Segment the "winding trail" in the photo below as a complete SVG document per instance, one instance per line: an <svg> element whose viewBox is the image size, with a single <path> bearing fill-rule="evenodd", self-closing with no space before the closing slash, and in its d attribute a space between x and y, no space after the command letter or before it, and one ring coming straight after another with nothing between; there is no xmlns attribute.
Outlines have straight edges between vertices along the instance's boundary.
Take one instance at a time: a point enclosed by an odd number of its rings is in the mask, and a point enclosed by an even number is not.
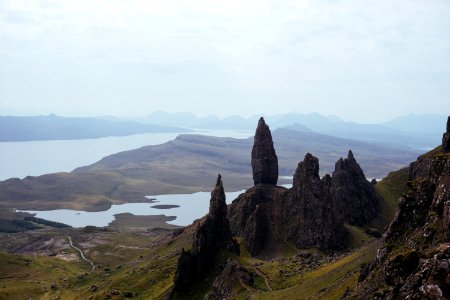
<svg viewBox="0 0 450 300"><path fill-rule="evenodd" d="M268 279L265 275L259 268L255 267L253 267L253 269L257 274L258 275L263 277L264 279L265 284L268 290L271 292L273 291L269 283Z"/></svg>
<svg viewBox="0 0 450 300"><path fill-rule="evenodd" d="M84 260L89 263L92 267L92 271L96 270L95 269L95 264L90 260L85 257L83 251L77 247L73 245L73 244L72 240L70 236L67 236L67 237L69 240L70 246L75 249L79 252L83 260Z"/></svg>

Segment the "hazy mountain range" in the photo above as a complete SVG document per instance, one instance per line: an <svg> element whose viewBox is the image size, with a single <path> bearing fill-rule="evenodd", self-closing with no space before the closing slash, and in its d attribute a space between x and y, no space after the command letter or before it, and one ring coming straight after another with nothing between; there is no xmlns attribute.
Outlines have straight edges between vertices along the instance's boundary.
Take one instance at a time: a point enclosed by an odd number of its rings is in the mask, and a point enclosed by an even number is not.
<svg viewBox="0 0 450 300"><path fill-rule="evenodd" d="M20 117L10 116L0 116L0 142L15 141L54 140L81 139L99 138L109 136L124 136L145 133L168 132L189 132L189 129L172 127L161 125L147 124L129 121L119 122L95 118L82 118L62 117L53 115L47 116Z"/></svg>
<svg viewBox="0 0 450 300"><path fill-rule="evenodd" d="M143 133L158 132L186 132L190 129L237 130L252 130L260 116L245 118L237 115L221 118L213 115L205 117L198 117L190 112L170 113L158 111L151 114L144 118L124 119L111 116L104 116L93 118L77 118L61 117L53 115L30 117L12 117L6 116L0 117L0 141L16 141L95 138L107 136L120 136ZM265 116L265 118L272 129L286 127L290 129L301 131L311 131L337 137L386 145L406 147L416 149L429 149L440 143L442 135L442 129L439 125L445 123L446 117L442 115L430 114L411 115L402 116L381 124L364 124L352 122L347 122L335 116L325 116L318 113L303 114L299 113L289 113L289 114Z"/></svg>
<svg viewBox="0 0 450 300"><path fill-rule="evenodd" d="M300 114L302 113L290 113L281 115L264 116L267 122L272 129L283 127L288 127L292 129L310 130L320 133L338 137L377 143L395 145L420 149L427 149L433 147L441 142L442 132L442 125L446 119L446 115L428 114L422 114L418 115L414 114L398 117L388 122L377 124L364 124L353 122L347 122L336 116L325 116L318 113ZM191 113L170 113L158 111L151 114L145 118L135 121L145 122L149 122L160 125L167 125L193 128L216 129L243 129L252 130L260 116L256 115L248 118L244 118L240 116L232 116L224 118L219 118L213 115L206 117L197 117Z"/></svg>

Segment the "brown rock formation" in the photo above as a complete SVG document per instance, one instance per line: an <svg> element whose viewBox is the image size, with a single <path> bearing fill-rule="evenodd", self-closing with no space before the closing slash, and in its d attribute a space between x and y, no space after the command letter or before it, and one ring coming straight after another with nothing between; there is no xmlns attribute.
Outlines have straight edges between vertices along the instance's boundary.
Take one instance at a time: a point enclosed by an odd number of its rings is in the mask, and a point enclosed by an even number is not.
<svg viewBox="0 0 450 300"><path fill-rule="evenodd" d="M216 185L211 195L209 212L203 222L199 223L197 226L191 251L186 251L183 249L178 261L178 265L174 280L174 290L180 291L188 289L192 284L197 282L206 276L213 267L217 254L221 251L228 251L239 254L239 247L237 241L232 238L227 217L227 206L225 200L225 195L220 174L217 179Z"/></svg>
<svg viewBox="0 0 450 300"><path fill-rule="evenodd" d="M335 165L335 170L332 175L330 191L333 203L344 222L357 225L362 225L366 224L376 217L378 212L378 200L373 186L366 178L361 168L355 159L351 150L350 150L346 159L340 158Z"/></svg>
<svg viewBox="0 0 450 300"><path fill-rule="evenodd" d="M250 253L254 256L260 254L265 248L290 242L299 247L316 247L326 250L337 250L345 247L346 237L346 232L342 222L336 216L329 192L331 181L330 175L326 176L321 180L318 173L319 169L318 159L307 153L304 161L300 163L294 176L293 187L289 190L282 187L255 186L239 196L229 207L230 224L233 235L242 237Z"/></svg>
<svg viewBox="0 0 450 300"><path fill-rule="evenodd" d="M282 187L272 186L255 186L248 190L242 194L230 204L228 213L230 221L230 227L234 236L242 237L250 253L254 256L259 254L267 245L281 243L284 238L279 235L280 231L275 230L278 225L282 226L282 212L284 209L284 200L287 189Z"/></svg>
<svg viewBox="0 0 450 300"><path fill-rule="evenodd" d="M345 247L346 241L346 231L336 212L333 208L328 186L329 179L326 175L322 181L319 176L319 160L308 152L303 161L299 163L293 179L293 186L287 195L283 212L284 229L287 240L294 242L297 247L317 247L323 249L341 249Z"/></svg>
<svg viewBox="0 0 450 300"><path fill-rule="evenodd" d="M446 132L443 135L442 142L442 146L444 151L450 151L450 117L449 115L447 122L446 128Z"/></svg>
<svg viewBox="0 0 450 300"><path fill-rule="evenodd" d="M253 179L255 185L263 184L276 185L278 178L278 159L273 145L272 136L269 128L262 117L261 117L258 123L254 138L254 143L251 156L252 158L251 162L253 171Z"/></svg>

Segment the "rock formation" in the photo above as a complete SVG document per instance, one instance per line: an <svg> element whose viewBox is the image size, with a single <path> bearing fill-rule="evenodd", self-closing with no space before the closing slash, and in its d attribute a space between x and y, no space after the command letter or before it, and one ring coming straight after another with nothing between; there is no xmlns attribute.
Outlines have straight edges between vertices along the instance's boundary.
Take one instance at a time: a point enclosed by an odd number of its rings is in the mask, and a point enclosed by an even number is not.
<svg viewBox="0 0 450 300"><path fill-rule="evenodd" d="M293 185L291 189L275 186L255 186L239 196L229 207L230 224L233 235L242 237L250 253L254 256L259 255L265 248L286 243L292 243L298 247L317 247L324 250L338 250L344 248L346 243L346 232L338 212L334 209L330 189L332 178L328 174L321 180L319 176L319 163L317 158L308 153L303 161L299 164L294 176Z"/></svg>
<svg viewBox="0 0 450 300"><path fill-rule="evenodd" d="M442 142L442 146L444 151L450 151L450 115L447 120L446 131L443 135Z"/></svg>
<svg viewBox="0 0 450 300"><path fill-rule="evenodd" d="M230 205L228 214L233 235L241 237L252 255L259 255L265 248L288 242L300 247L317 247L324 250L337 250L345 247L346 239L346 231L342 223L347 222L358 225L365 225L378 215L378 201L372 184L367 181L361 168L350 150L347 158L338 160L333 176L327 174L320 180L318 159L308 153L303 162L300 162L294 176L293 187L289 190L275 185L278 176L277 167L277 160L269 128L261 117L256 131L252 155L252 163L255 186L243 193Z"/></svg>
<svg viewBox="0 0 450 300"><path fill-rule="evenodd" d="M408 189L399 200L399 205L394 218L384 236L383 246L377 251L377 255L373 262L361 272L360 281L362 281L353 294L348 298L359 299L450 299L450 293L450 153L442 151L431 151L410 165Z"/></svg>
<svg viewBox="0 0 450 300"><path fill-rule="evenodd" d="M346 232L342 222L341 223L331 201L328 185L329 179L329 175L324 177L323 182L319 176L319 160L308 152L303 161L299 163L293 179L293 186L287 195L283 212L284 230L286 235L286 239L293 242L298 247L317 247L321 249L341 249L345 247L346 241Z"/></svg>
<svg viewBox="0 0 450 300"><path fill-rule="evenodd" d="M178 261L178 265L174 280L174 290L180 291L188 289L194 283L205 277L214 266L215 258L220 251L229 251L239 255L239 247L237 241L232 238L229 223L227 217L227 205L225 201L225 195L220 175L219 173L215 187L211 194L209 213L208 213L203 221L198 224L194 237L192 249L187 251L183 249Z"/></svg>
<svg viewBox="0 0 450 300"><path fill-rule="evenodd" d="M278 178L278 159L273 145L272 136L269 128L262 117L260 117L254 138L254 143L251 156L251 161L253 172L253 179L255 185L263 184L276 185Z"/></svg>
<svg viewBox="0 0 450 300"><path fill-rule="evenodd" d="M242 194L230 204L228 213L230 221L230 225L233 235L242 237L250 253L254 256L260 254L265 247L270 244L275 244L281 242L282 240L275 228L278 224L282 225L282 212L284 209L284 200L287 189L282 187L272 186L274 187L255 186L248 190Z"/></svg>
<svg viewBox="0 0 450 300"><path fill-rule="evenodd" d="M330 189L332 200L339 214L344 222L360 226L366 224L377 216L378 210L378 200L373 185L366 178L361 168L355 159L351 150L350 150L346 159L341 158L336 162L334 171L332 175Z"/></svg>

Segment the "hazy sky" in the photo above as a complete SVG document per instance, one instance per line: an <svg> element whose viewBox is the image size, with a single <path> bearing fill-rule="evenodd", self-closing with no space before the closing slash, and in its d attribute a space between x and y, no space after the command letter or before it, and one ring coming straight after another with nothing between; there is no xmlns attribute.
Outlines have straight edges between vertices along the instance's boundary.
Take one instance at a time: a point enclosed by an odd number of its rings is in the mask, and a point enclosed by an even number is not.
<svg viewBox="0 0 450 300"><path fill-rule="evenodd" d="M315 111L325 114L334 114L349 120L372 122L381 121L412 112L450 114L450 0L351 0L345 1L223 0L187 1L165 0L79 0L75 1L41 0L0 0L0 114L24 115L56 113L63 115L92 116L96 115L143 116L155 110L178 111L192 111L200 115L216 114L221 116L239 114L246 116L261 113L270 114L296 111L305 113Z"/></svg>

